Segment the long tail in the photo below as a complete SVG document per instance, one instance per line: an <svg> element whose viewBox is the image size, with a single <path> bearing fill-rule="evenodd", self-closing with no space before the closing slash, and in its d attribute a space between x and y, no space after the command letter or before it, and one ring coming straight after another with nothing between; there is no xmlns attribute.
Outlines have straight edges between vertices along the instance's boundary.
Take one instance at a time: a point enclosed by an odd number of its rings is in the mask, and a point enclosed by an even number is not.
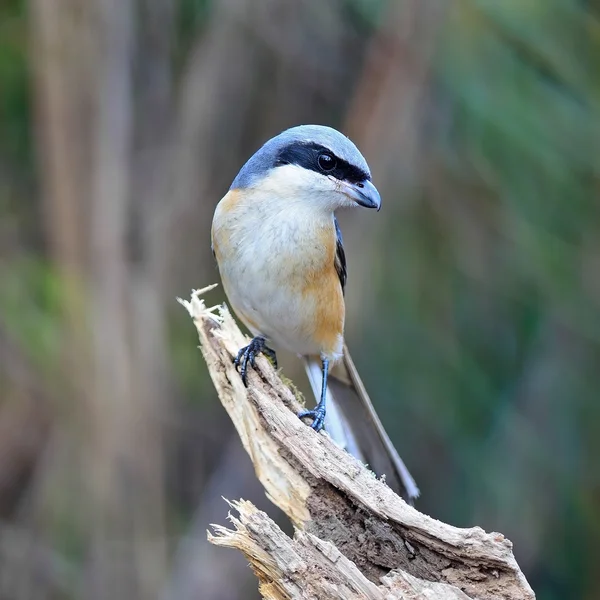
<svg viewBox="0 0 600 600"><path fill-rule="evenodd" d="M389 438L373 406L347 349L344 344L343 358L330 369L328 381L327 400L327 416L325 422L325 428L334 441L362 462L366 464L379 476L385 475L386 483L394 490L412 504L420 492L414 480ZM306 371L315 397L319 399L322 379L320 360L314 357L304 357Z"/></svg>

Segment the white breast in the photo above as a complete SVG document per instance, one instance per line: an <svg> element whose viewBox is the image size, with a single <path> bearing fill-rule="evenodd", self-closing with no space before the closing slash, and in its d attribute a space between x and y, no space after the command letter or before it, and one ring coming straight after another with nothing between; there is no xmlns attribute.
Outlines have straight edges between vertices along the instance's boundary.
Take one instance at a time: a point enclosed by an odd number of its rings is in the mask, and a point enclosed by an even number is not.
<svg viewBox="0 0 600 600"><path fill-rule="evenodd" d="M218 205L213 221L213 242L223 283L230 303L235 311L254 335L263 335L277 346L282 346L298 354L317 354L321 351L315 344L310 333L314 325L316 310L314 299L302 295L300 291L312 273L321 271L327 256L326 242L335 244L335 231L332 210L315 210L314 204L297 197L279 198L266 191L262 185L260 190L231 191Z"/></svg>

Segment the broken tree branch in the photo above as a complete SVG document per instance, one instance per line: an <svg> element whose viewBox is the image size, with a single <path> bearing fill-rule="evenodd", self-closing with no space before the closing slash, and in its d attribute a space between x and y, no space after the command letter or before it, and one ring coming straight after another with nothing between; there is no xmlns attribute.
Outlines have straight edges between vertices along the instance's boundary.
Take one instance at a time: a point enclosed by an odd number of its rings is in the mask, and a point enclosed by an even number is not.
<svg viewBox="0 0 600 600"><path fill-rule="evenodd" d="M261 594L268 599L322 598L357 599L431 598L534 599L534 594L514 558L511 543L500 533L487 533L478 527L460 529L433 519L408 505L361 463L338 446L323 432L318 434L297 418L296 414L302 407L299 399L264 356L257 357L255 370L249 369L249 386L245 388L231 360L247 341L224 305L207 308L199 296L215 286L193 293L190 301L179 301L187 308L198 330L202 352L220 399L232 420L269 498L288 515L297 530L294 541L287 537L268 516L244 501L233 505L240 517L229 516L235 529L231 531L217 525L209 540L218 545L236 548L243 552L259 578Z"/></svg>

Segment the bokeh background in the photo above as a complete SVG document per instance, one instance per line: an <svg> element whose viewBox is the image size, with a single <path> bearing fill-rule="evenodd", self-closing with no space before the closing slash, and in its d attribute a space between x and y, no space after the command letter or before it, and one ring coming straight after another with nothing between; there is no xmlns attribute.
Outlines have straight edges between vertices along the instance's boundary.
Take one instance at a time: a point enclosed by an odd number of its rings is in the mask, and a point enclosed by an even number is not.
<svg viewBox="0 0 600 600"><path fill-rule="evenodd" d="M600 599L600 108L600 2L596 0L117 0L2 0L0 7L0 597L4 599L97 599L232 600L257 598L255 579L240 555L206 545L208 524L226 522L227 507L221 497L250 499L275 516L215 394L200 355L193 326L175 298L218 280L208 237L212 212L242 164L265 140L288 126L304 123L330 124L350 135L366 156L385 203L379 214L359 210L340 215L349 262L347 340L391 436L423 489L419 509L457 526L477 525L502 532L514 542L516 557L540 599ZM304 387L303 375L292 357L284 357L284 372ZM215 290L208 301L220 302L223 293Z"/></svg>

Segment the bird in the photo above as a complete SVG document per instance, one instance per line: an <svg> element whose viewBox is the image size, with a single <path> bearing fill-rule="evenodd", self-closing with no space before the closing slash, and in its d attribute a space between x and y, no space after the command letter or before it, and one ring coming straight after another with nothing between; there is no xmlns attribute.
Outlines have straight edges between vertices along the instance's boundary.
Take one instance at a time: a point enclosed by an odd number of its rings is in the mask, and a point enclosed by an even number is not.
<svg viewBox="0 0 600 600"><path fill-rule="evenodd" d="M245 386L249 367L254 367L256 357L262 353L277 367L276 353L272 346L289 350L302 358L310 384L317 401L316 407L297 414L317 432L324 428L336 443L367 465L393 489L412 504L419 495L419 489L383 427L357 371L344 340L347 267L341 231L335 213L336 209L359 207L381 210L381 196L372 181L369 165L354 143L338 130L324 125L300 125L285 130L263 144L242 167L215 210L211 232L211 245L226 295L234 311L253 336L249 344L241 348L234 360Z"/></svg>

